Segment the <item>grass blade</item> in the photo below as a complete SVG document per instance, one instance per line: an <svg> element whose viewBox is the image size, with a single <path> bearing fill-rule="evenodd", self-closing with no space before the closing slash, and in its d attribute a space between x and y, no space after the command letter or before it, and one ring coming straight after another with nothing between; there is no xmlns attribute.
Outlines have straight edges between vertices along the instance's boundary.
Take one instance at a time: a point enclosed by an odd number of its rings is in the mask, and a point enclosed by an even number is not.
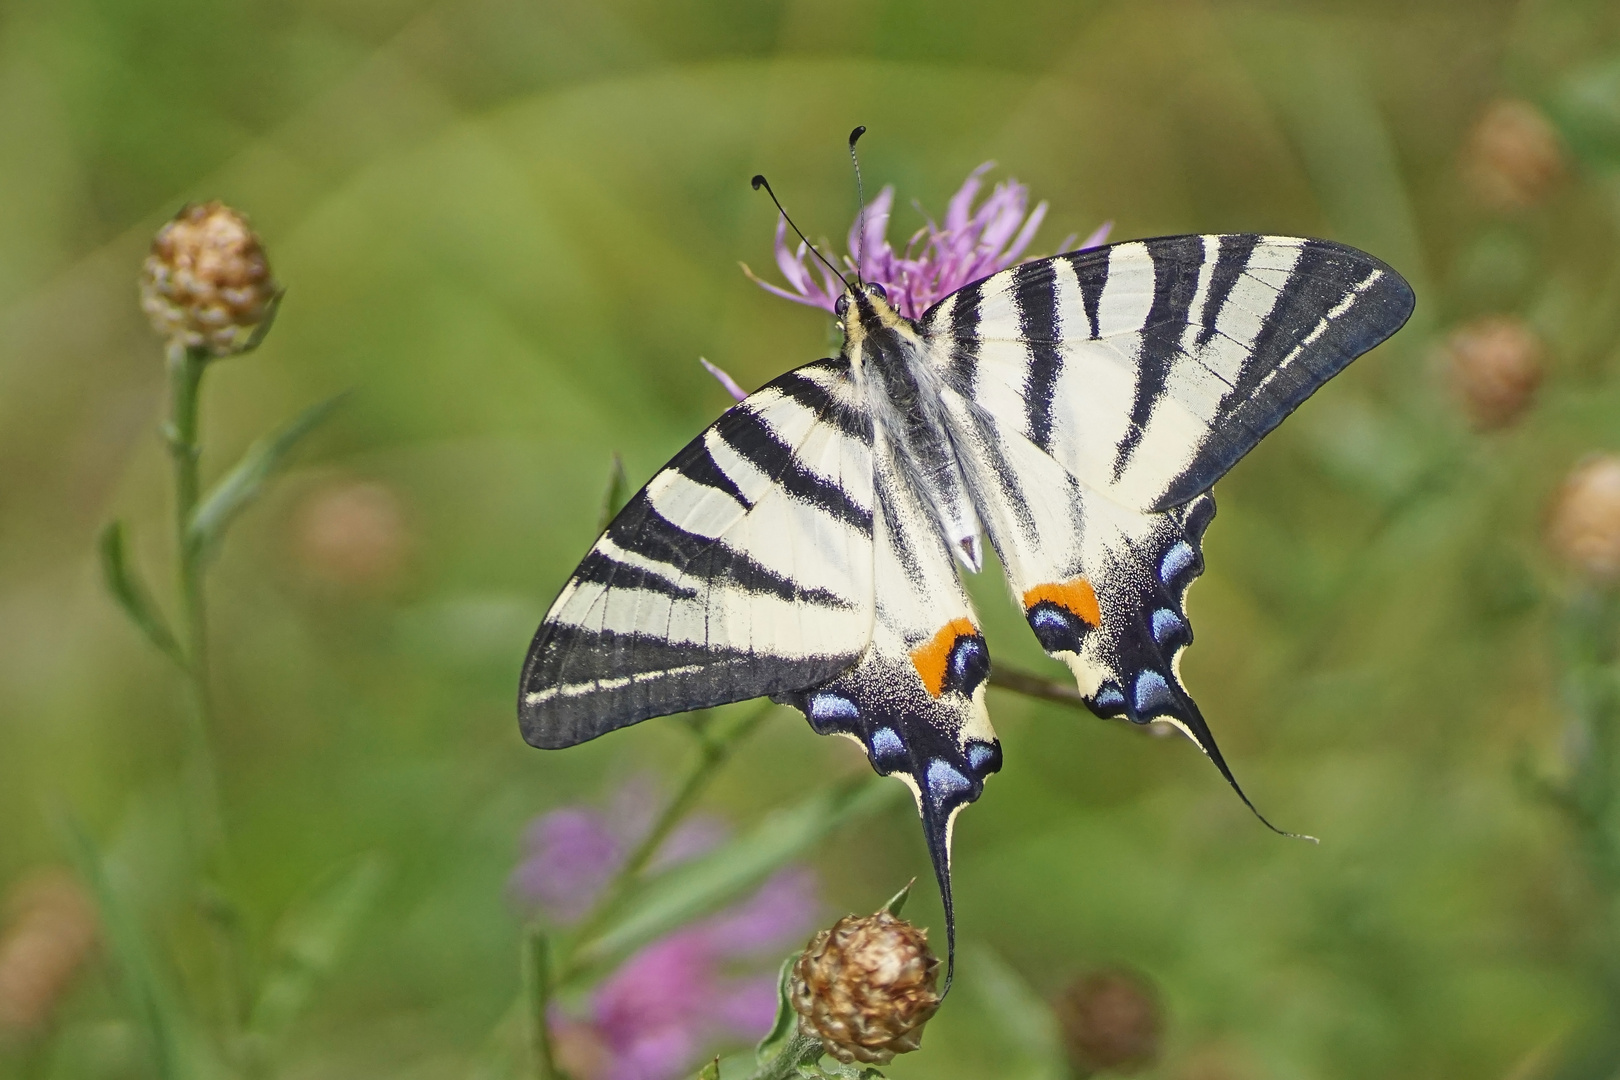
<svg viewBox="0 0 1620 1080"><path fill-rule="evenodd" d="M254 443L235 467L222 478L196 509L187 528L187 545L193 552L205 561L216 551L225 531L236 517L258 497L265 482L281 468L296 445L326 419L349 394L344 392L308 407L276 433Z"/></svg>
<svg viewBox="0 0 1620 1080"><path fill-rule="evenodd" d="M186 667L186 661L178 642L138 574L129 563L122 522L114 521L105 527L99 537L98 544L104 581L108 590L129 618L151 643L181 667Z"/></svg>

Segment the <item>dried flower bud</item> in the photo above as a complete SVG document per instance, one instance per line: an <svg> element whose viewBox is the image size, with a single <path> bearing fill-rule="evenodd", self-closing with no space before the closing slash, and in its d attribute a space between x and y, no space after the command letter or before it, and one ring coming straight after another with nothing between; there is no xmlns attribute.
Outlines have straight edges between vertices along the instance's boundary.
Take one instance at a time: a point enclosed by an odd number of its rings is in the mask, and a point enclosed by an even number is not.
<svg viewBox="0 0 1620 1080"><path fill-rule="evenodd" d="M394 491L380 483L345 481L317 490L306 498L295 513L293 542L299 562L310 578L359 593L384 593L403 577L409 557L410 537L405 511Z"/></svg>
<svg viewBox="0 0 1620 1080"><path fill-rule="evenodd" d="M0 1036L31 1034L44 1027L94 947L97 936L97 921L93 906L75 879L63 871L46 871L25 880L13 889L7 905L7 922L0 943Z"/></svg>
<svg viewBox="0 0 1620 1080"><path fill-rule="evenodd" d="M1071 983L1054 1004L1072 1066L1082 1077L1105 1071L1128 1075L1146 1068L1157 1059L1164 1020L1159 997L1152 985L1142 976L1122 970L1104 970L1091 973Z"/></svg>
<svg viewBox="0 0 1620 1080"><path fill-rule="evenodd" d="M216 356L224 356L240 350L253 332L265 319L278 292L260 242L244 216L221 202L190 204L157 232L141 274L141 305L159 335L190 348L206 348Z"/></svg>
<svg viewBox="0 0 1620 1080"><path fill-rule="evenodd" d="M1472 321L1454 331L1447 340L1443 352L1445 373L1452 390L1473 426L1481 431L1506 427L1518 418L1530 404L1542 378L1545 349L1539 336L1521 319L1503 316L1489 316Z"/></svg>
<svg viewBox="0 0 1620 1080"><path fill-rule="evenodd" d="M1560 137L1546 117L1534 106L1522 100L1500 99L1488 105L1474 124L1463 153L1463 168L1466 180L1482 202L1498 210L1520 210L1539 204L1566 174L1565 152Z"/></svg>
<svg viewBox="0 0 1620 1080"><path fill-rule="evenodd" d="M1546 543L1558 557L1589 578L1608 584L1620 580L1620 456L1606 454L1588 457L1576 466L1565 480L1553 502L1546 530Z"/></svg>
<svg viewBox="0 0 1620 1080"><path fill-rule="evenodd" d="M847 916L815 936L793 967L790 999L800 1018L800 1031L822 1041L826 1053L845 1063L886 1064L898 1054L918 1050L924 1026L939 1008L940 998L936 989L940 962L928 947L926 932L884 910L867 917Z"/></svg>

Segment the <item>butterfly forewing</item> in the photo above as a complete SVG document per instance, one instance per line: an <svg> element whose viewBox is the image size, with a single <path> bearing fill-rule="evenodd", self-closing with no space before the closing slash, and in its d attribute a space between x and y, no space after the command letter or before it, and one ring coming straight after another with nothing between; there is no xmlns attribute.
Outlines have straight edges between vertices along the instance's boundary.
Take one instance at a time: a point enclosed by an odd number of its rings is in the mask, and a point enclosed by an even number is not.
<svg viewBox="0 0 1620 1080"><path fill-rule="evenodd" d="M1353 248L1319 240L1237 234L1171 237L1122 244L1023 264L961 290L926 313L920 323L938 365L953 388L1022 433L1092 489L1136 510L1161 510L1184 503L1208 487L1304 399L1353 359L1397 330L1412 311L1413 295L1404 280L1382 262Z"/></svg>
<svg viewBox="0 0 1620 1080"><path fill-rule="evenodd" d="M577 569L539 628L523 669L519 708L524 737L536 747L566 747L645 718L794 690L829 678L857 660L871 636L874 613L872 574L873 483L870 421L843 361L829 359L789 372L739 404L685 448L626 505Z"/></svg>

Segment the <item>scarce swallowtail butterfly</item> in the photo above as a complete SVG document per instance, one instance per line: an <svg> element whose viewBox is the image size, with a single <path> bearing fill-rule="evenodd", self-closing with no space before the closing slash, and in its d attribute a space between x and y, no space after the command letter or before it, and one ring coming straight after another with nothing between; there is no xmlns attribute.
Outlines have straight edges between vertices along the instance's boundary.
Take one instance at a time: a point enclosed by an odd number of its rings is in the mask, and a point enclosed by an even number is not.
<svg viewBox="0 0 1620 1080"><path fill-rule="evenodd" d="M543 618L523 665L518 709L523 737L536 748L565 748L648 718L768 696L802 711L815 731L858 739L876 772L901 778L914 792L955 951L950 856L953 821L1003 762L984 702L991 657L959 570L980 571L988 539L1042 648L1071 668L1083 698L1098 716L1168 721L1193 739L1235 789L1239 788L1179 674L1179 656L1193 638L1182 601L1204 566L1199 542L1215 511L1211 485L1324 382L1400 328L1414 308L1412 288L1386 263L1351 247L1318 239L1237 234L1172 236L1122 243L1027 262L964 286L912 320L898 313L878 283L849 283L838 303L841 353L789 371L730 409L659 471L606 528Z"/></svg>

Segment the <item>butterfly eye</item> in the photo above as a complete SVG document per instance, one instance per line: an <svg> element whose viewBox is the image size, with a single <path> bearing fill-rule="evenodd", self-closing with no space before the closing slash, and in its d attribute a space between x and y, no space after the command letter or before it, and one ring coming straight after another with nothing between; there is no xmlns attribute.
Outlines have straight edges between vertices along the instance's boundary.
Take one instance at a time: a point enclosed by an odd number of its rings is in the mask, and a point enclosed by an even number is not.
<svg viewBox="0 0 1620 1080"><path fill-rule="evenodd" d="M868 295L883 299L887 298L886 289L880 284L874 282L865 284L865 289Z"/></svg>
<svg viewBox="0 0 1620 1080"><path fill-rule="evenodd" d="M837 316L842 317L847 313L849 307L850 299L849 295L846 293L839 296L835 302L834 311Z"/></svg>

